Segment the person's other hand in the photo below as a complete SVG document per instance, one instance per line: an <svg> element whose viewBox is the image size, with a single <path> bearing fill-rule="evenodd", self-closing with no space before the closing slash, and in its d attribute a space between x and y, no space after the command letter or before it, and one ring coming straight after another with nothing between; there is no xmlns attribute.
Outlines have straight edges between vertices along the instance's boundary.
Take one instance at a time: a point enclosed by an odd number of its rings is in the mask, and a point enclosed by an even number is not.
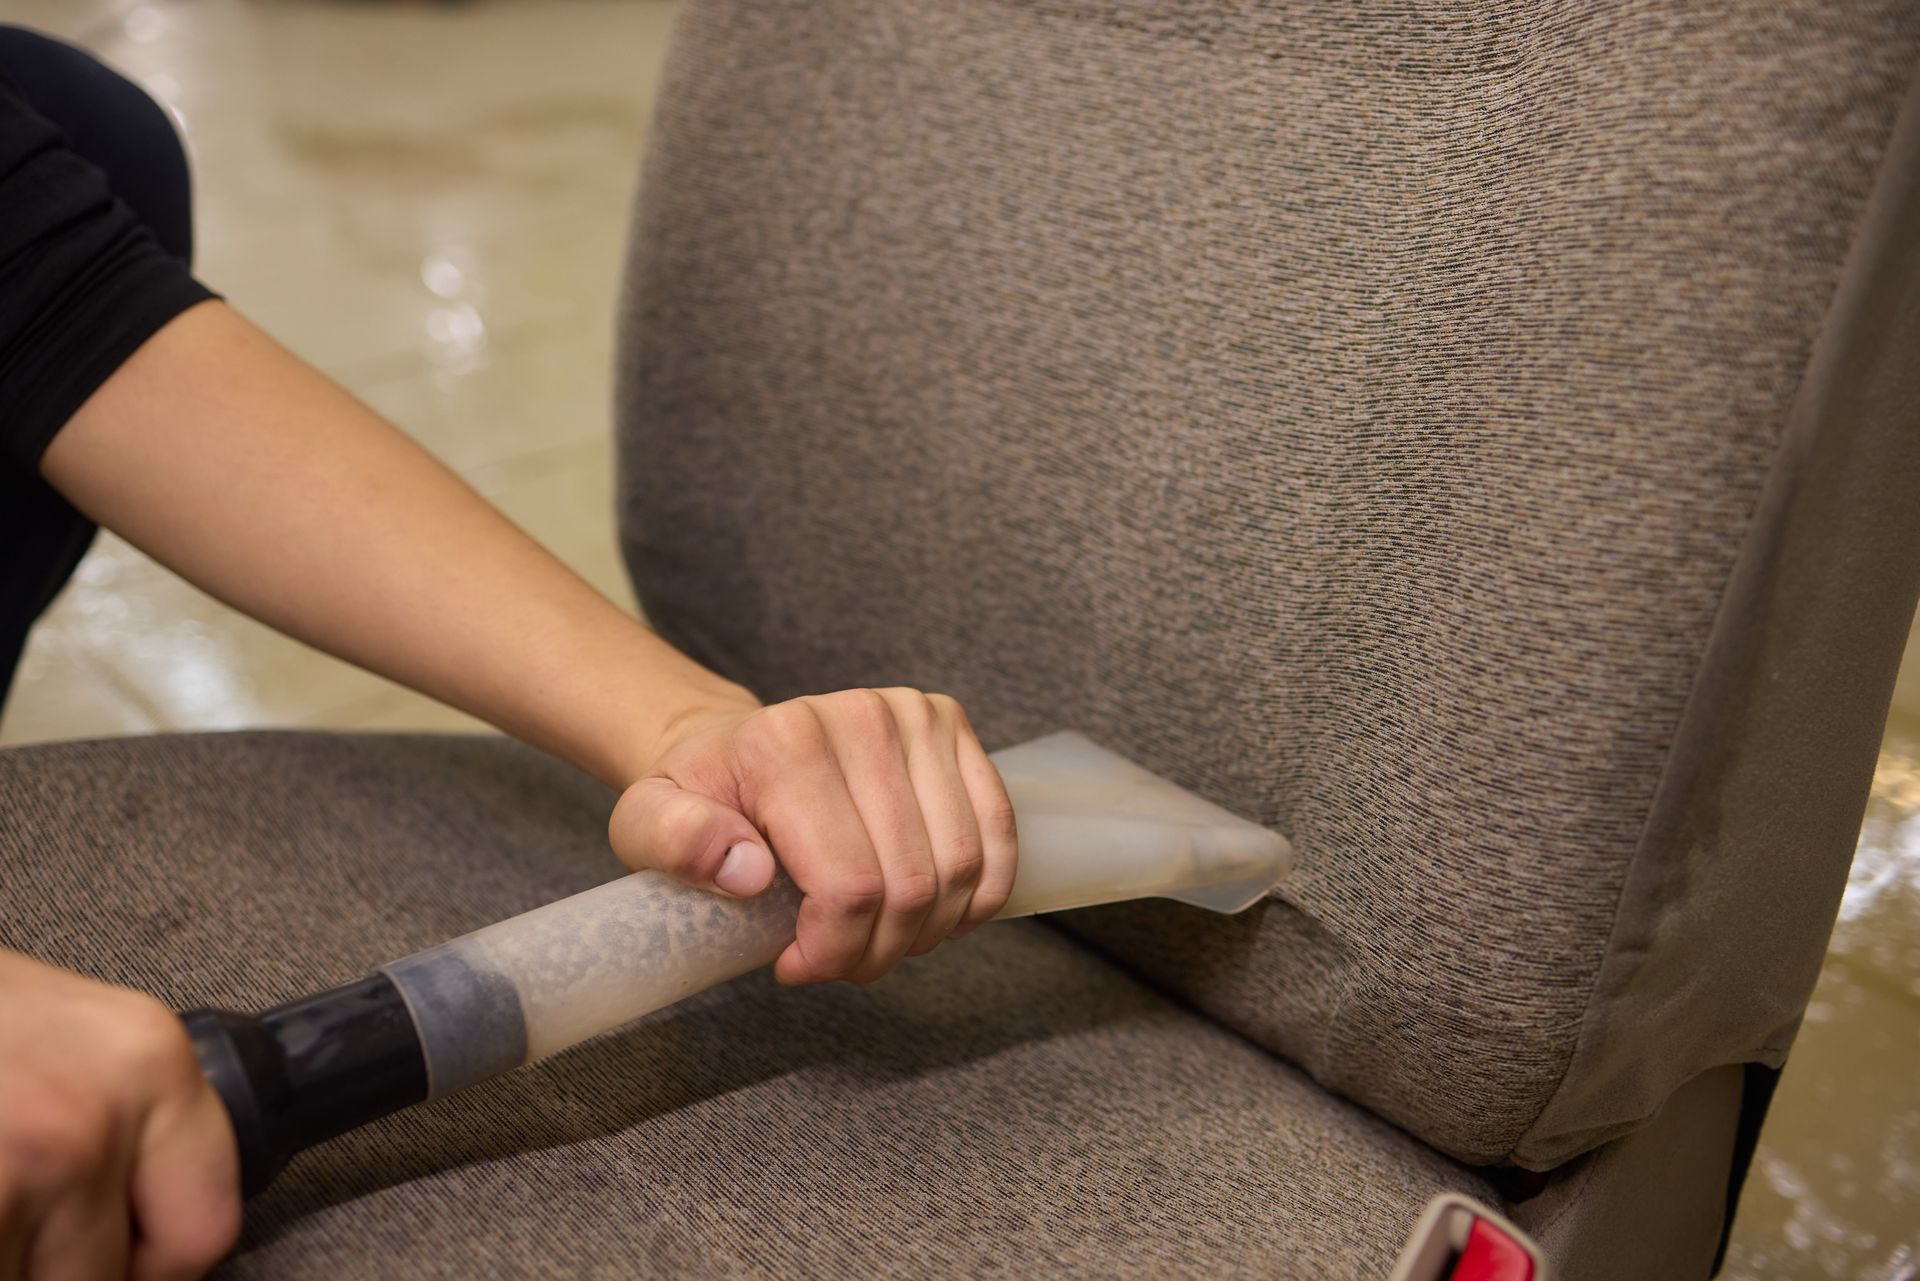
<svg viewBox="0 0 1920 1281"><path fill-rule="evenodd" d="M1007 901L1014 880L1017 855L1013 814L1006 790L957 701L907 688L848 690L761 707L754 703L706 705L672 723L644 776L625 790L609 822L612 849L628 867L661 869L688 883L743 898L758 894L772 883L776 858L803 894L796 939L776 962L775 977L787 983L878 979L904 955L919 955L993 917Z"/></svg>
<svg viewBox="0 0 1920 1281"><path fill-rule="evenodd" d="M237 1237L241 1216L236 1145L223 1105L204 1079L182 1025L163 1005L144 995L92 981L0 948L0 1281L101 1281L131 1276L136 1281L184 1281L199 1277L223 1257Z"/></svg>

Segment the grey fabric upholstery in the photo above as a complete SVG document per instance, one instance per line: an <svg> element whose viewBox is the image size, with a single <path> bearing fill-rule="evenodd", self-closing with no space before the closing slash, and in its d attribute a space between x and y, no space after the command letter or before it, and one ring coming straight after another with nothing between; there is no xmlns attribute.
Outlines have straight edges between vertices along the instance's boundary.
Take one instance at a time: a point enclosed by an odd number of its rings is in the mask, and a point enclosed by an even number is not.
<svg viewBox="0 0 1920 1281"><path fill-rule="evenodd" d="M1555 1281L1646 1281L1650 1278L1700 1278L1708 1276L1720 1243L1744 1069L1728 1065L1686 1083L1665 1100L1652 1123L1566 1164L1543 1192L1509 1209L1517 1224L1532 1235L1556 1264Z"/></svg>
<svg viewBox="0 0 1920 1281"><path fill-rule="evenodd" d="M785 991L754 975L543 1064L341 1139L301 1158L250 1212L244 1245L221 1276L283 1278L1040 1276L1381 1277L1422 1202L1444 1188L1491 1197L1487 1184L1221 1028L1170 1003L1047 926L1009 923L935 954L872 986ZM608 796L598 786L526 749L490 739L236 734L55 745L0 752L0 943L188 1005L209 1001L248 1009L359 975L391 957L602 880L614 870L603 843Z"/></svg>
<svg viewBox="0 0 1920 1281"><path fill-rule="evenodd" d="M1813 986L1860 821L1920 577L1920 334L1920 89L1910 90L1732 577L1623 891L1607 953L1568 1074L1535 1129L1590 1144L1656 1111L1689 1070L1748 1059L1774 1065L1785 1052ZM1781 1019L1759 1054L1735 1057L1739 1029L1764 1009ZM1658 1070L1636 1072L1615 1045L1623 1037L1660 1054Z"/></svg>
<svg viewBox="0 0 1920 1281"><path fill-rule="evenodd" d="M622 527L645 604L664 632L766 694L903 680L959 694L995 743L1074 725L1297 839L1300 874L1243 919L1150 905L986 932L873 988L780 993L753 977L538 1068L340 1141L302 1161L254 1212L232 1276L1087 1274L1379 1277L1420 1202L1443 1187L1496 1195L1453 1159L1555 1167L1542 1194L1513 1206L1574 1277L1698 1275L1732 1127L1729 1063L1780 1061L1819 958L1920 558L1912 520L1920 270L1901 228L1920 224L1920 139L1893 126L1920 40L1911 5L1479 4L1384 9L1196 0L694 0L686 14L639 214L622 349ZM0 942L188 1004L282 998L605 877L600 788L501 742L245 734L0 752Z"/></svg>
<svg viewBox="0 0 1920 1281"><path fill-rule="evenodd" d="M767 695L899 681L956 694L995 744L1074 725L1296 840L1300 870L1260 911L1234 921L1152 904L1084 916L1073 927L1129 967L1461 1160L1549 1168L1649 1119L1677 1084L1723 1063L1780 1060L1810 986L1846 861L1913 569L1904 552L1872 565L1822 536L1801 539L1804 566L1865 606L1844 619L1785 607L1769 573L1788 530L1868 491L1802 484L1835 449L1871 444L1863 467L1911 477L1915 461L1893 433L1828 432L1816 406L1788 425L1920 48L1912 3L1348 5L1129 0L695 0L684 16L646 170L620 348L624 540L646 610L669 637ZM1765 618L1769 636L1863 657L1807 683L1743 640ZM1797 799L1719 837L1702 822L1769 788ZM1763 721L1735 714L1766 689L1789 690Z"/></svg>

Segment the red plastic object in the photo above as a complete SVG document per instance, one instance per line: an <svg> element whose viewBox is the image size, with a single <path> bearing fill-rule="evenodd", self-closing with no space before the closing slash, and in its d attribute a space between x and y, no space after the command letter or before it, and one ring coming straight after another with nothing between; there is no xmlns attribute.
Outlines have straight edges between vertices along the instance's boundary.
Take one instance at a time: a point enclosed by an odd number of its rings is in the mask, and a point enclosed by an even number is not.
<svg viewBox="0 0 1920 1281"><path fill-rule="evenodd" d="M1476 1218L1461 1252L1445 1281L1531 1281L1534 1274L1533 1262L1524 1248L1487 1220Z"/></svg>

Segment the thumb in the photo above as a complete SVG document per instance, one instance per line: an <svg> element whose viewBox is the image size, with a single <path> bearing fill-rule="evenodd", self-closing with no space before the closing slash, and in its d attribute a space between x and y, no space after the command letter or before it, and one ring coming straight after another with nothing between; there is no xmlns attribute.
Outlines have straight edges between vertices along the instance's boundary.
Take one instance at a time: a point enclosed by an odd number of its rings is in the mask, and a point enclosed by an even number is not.
<svg viewBox="0 0 1920 1281"><path fill-rule="evenodd" d="M609 823L609 841L618 859L632 870L661 870L688 884L748 898L765 890L774 878L775 862L759 832L745 817L716 799L684 789L668 778L647 778L627 789L617 803Z"/></svg>

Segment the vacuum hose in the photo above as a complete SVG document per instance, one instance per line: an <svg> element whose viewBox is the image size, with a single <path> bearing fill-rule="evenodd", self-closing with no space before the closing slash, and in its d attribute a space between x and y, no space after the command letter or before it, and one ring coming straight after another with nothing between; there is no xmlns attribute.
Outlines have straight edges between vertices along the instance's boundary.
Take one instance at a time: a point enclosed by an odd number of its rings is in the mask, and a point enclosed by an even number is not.
<svg viewBox="0 0 1920 1281"><path fill-rule="evenodd" d="M683 885L662 873L640 871L383 966L371 976L252 1015L203 1008L182 1016L204 1071L229 1111L240 1150L243 1190L249 1196L268 1185L294 1153L425 1099L441 1097L558 1051L776 959L793 938L800 893L783 875L758 897L733 899ZM1148 772L1076 734L1062 732L993 755L1014 805L1021 861L1010 901L997 919L1160 895L1225 913L1251 906L1280 880L1292 861L1286 840Z"/></svg>

